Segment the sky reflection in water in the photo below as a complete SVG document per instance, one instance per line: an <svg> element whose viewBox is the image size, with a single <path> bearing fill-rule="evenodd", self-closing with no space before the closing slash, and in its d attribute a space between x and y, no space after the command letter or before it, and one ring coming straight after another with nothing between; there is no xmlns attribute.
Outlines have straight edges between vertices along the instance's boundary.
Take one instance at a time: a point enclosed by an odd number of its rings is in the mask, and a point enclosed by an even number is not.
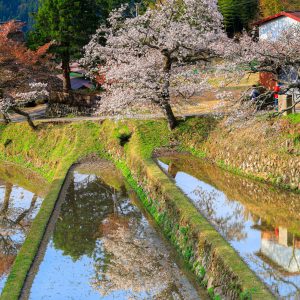
<svg viewBox="0 0 300 300"><path fill-rule="evenodd" d="M266 185L233 175L207 163L187 155L176 155L169 157L162 157L158 160L158 164L173 177L176 183L202 213L239 253L252 269L272 290L277 296L287 299L300 299L300 231L300 219L299 215L300 209L300 199L299 195L276 189Z"/></svg>

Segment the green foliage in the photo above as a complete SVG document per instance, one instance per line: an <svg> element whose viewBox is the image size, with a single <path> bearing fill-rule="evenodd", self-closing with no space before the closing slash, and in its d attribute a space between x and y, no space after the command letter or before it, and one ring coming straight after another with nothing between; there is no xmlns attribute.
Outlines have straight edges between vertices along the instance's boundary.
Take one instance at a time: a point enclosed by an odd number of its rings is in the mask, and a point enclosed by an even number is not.
<svg viewBox="0 0 300 300"><path fill-rule="evenodd" d="M53 49L55 53L62 55L77 55L81 50L82 46L88 42L90 35L94 33L99 24L99 17L98 13L100 8L100 4L98 0L40 0L38 11L34 16L35 22L34 31L29 34L29 45L34 48L50 41L55 41L56 45Z"/></svg>
<svg viewBox="0 0 300 300"><path fill-rule="evenodd" d="M300 134L296 134L293 139L293 141L295 146L300 144Z"/></svg>
<svg viewBox="0 0 300 300"><path fill-rule="evenodd" d="M69 256L75 261L79 259L84 255L91 257L95 248L96 241L99 235L99 228L104 218L108 216L114 209L114 204L110 197L114 192L114 187L106 186L99 193L100 186L98 181L91 182L85 186L83 186L79 189L74 187L74 180L72 180L60 211L60 217L57 221L53 235L53 239L54 247L63 251L63 255ZM86 220L94 220L91 222L86 222Z"/></svg>
<svg viewBox="0 0 300 300"><path fill-rule="evenodd" d="M300 113L296 113L298 114L291 114L286 117L290 122L291 124L295 124L295 125L300 123Z"/></svg>
<svg viewBox="0 0 300 300"><path fill-rule="evenodd" d="M202 266L201 265L199 272L199 276L202 280L205 276L206 272L204 267Z"/></svg>
<svg viewBox="0 0 300 300"><path fill-rule="evenodd" d="M231 36L235 33L240 32L244 29L248 30L251 22L257 17L258 13L258 0L219 0L218 2L220 10L224 18L224 22L227 32Z"/></svg>
<svg viewBox="0 0 300 300"><path fill-rule="evenodd" d="M188 228L186 227L180 227L180 229L179 229L181 234L186 235L188 231Z"/></svg>
<svg viewBox="0 0 300 300"><path fill-rule="evenodd" d="M191 258L193 255L192 247L187 247L184 252L183 255L184 258L186 262L189 262Z"/></svg>
<svg viewBox="0 0 300 300"><path fill-rule="evenodd" d="M260 0L260 10L261 14L263 17L267 17L273 15L282 11L286 11L299 10L300 6L299 4L299 0Z"/></svg>
<svg viewBox="0 0 300 300"><path fill-rule="evenodd" d="M32 18L31 14L37 10L38 2L38 0L0 0L0 21L7 21L13 19L15 19L23 21L27 23L30 28L32 24Z"/></svg>
<svg viewBox="0 0 300 300"><path fill-rule="evenodd" d="M208 294L211 300L212 299L214 298L214 289L215 288L211 287L207 289Z"/></svg>
<svg viewBox="0 0 300 300"><path fill-rule="evenodd" d="M76 57L81 56L82 47L87 44L91 36L101 24L105 23L107 18L112 10L119 7L125 3L129 3L130 10L135 9L135 5L134 1L124 0L40 0L38 11L34 15L35 24L34 25L33 30L28 37L28 43L30 47L34 49L42 45L46 42L56 40L57 47L53 47L55 53L64 54L67 52Z"/></svg>
<svg viewBox="0 0 300 300"><path fill-rule="evenodd" d="M257 293L257 288L250 288L252 289L248 289L244 291L240 294L240 299L243 300L250 300L254 297L252 296L256 291Z"/></svg>

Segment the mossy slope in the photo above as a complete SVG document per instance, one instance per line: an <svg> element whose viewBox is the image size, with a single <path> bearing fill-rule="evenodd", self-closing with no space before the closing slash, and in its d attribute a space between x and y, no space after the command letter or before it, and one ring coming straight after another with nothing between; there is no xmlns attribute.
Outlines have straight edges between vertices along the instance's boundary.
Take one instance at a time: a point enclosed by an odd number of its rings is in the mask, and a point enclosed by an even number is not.
<svg viewBox="0 0 300 300"><path fill-rule="evenodd" d="M38 130L34 131L29 128L27 124L21 123L0 127L0 159L13 162L29 168L36 171L49 181L52 181L63 170L68 169L71 164L82 156L92 153L103 154L103 149L99 140L99 134L101 125L93 122L80 122L69 124L40 124Z"/></svg>
<svg viewBox="0 0 300 300"><path fill-rule="evenodd" d="M63 125L44 125L40 127L38 131L33 131L24 124L12 124L6 127L1 127L0 136L0 158L3 160L14 162L39 172L44 178L51 182L50 191L44 200L37 216L33 222L29 233L14 263L0 299L11 300L15 300L19 298L25 279L34 259L51 215L68 171L71 165L81 158L89 154L94 153L100 156L105 156L103 148L99 142L100 125L95 123L87 122L82 123Z"/></svg>
<svg viewBox="0 0 300 300"><path fill-rule="evenodd" d="M220 295L235 299L270 299L274 298L268 290L241 259L233 249L199 213L189 200L160 169L152 159L152 154L155 148L168 145L174 138L174 133L170 134L164 122L122 123L125 127L132 131L131 139L123 149L114 133L121 129L121 124L106 121L103 128L107 128L102 133L102 140L106 148L111 154L127 179L138 194L144 205L186 261L201 283L208 288L211 294L217 299ZM202 140L206 139L207 133L203 130ZM180 127L175 134L180 134Z"/></svg>

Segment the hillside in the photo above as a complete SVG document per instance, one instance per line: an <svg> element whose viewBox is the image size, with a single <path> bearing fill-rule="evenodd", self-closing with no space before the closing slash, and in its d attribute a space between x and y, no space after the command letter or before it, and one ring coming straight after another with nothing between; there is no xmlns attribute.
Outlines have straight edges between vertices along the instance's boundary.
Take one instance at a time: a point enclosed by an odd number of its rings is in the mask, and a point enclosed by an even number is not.
<svg viewBox="0 0 300 300"><path fill-rule="evenodd" d="M0 0L0 22L6 21L12 19L16 19L21 20L25 22L30 26L31 22L32 23L30 14L36 10L38 4L38 0Z"/></svg>

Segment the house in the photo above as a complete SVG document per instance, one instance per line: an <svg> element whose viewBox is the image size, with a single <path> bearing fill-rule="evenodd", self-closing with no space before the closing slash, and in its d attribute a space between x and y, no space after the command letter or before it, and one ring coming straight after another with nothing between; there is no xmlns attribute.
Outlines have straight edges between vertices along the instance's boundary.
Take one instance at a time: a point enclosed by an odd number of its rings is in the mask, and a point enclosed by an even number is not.
<svg viewBox="0 0 300 300"><path fill-rule="evenodd" d="M258 27L259 38L261 39L275 41L279 38L282 33L290 27L298 25L300 26L300 11L284 11L272 16L263 19L253 24ZM260 84L265 87L272 90L275 88L277 81L273 74L267 73L260 73ZM280 77L279 80L280 82Z"/></svg>
<svg viewBox="0 0 300 300"><path fill-rule="evenodd" d="M292 276L300 274L300 237L288 231L288 229L280 226L275 228L269 225L263 224L261 233L261 246L260 251L256 253L266 264L271 264L278 273L287 276Z"/></svg>
<svg viewBox="0 0 300 300"><path fill-rule="evenodd" d="M282 12L272 16L263 19L253 24L259 27L259 38L262 39L275 40L279 37L282 32L290 27L294 26L298 24L300 25L300 11L295 11L291 12L287 11L288 12Z"/></svg>

